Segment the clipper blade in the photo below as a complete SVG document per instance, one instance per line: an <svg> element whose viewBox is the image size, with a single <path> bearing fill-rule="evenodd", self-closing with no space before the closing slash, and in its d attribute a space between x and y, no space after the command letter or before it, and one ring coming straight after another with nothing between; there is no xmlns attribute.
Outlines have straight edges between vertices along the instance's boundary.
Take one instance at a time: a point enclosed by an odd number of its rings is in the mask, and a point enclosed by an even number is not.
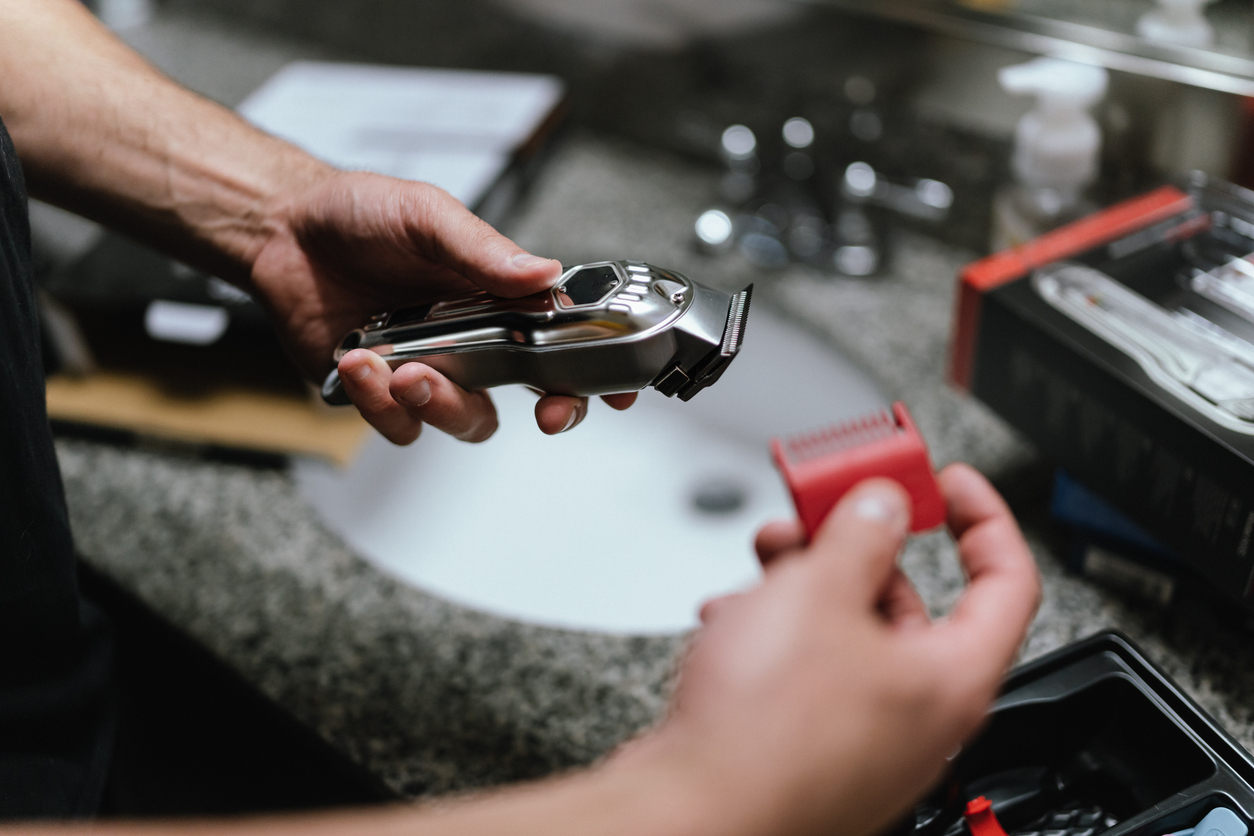
<svg viewBox="0 0 1254 836"><path fill-rule="evenodd" d="M677 392L682 401L688 401L700 391L716 382L739 352L743 341L743 336L754 286L751 284L743 290L733 295L731 301L724 330L719 347L715 348L690 375L692 381Z"/></svg>
<svg viewBox="0 0 1254 836"><path fill-rule="evenodd" d="M771 441L772 455L786 482L808 537L813 537L825 517L844 494L860 481L874 477L892 478L905 488L912 500L912 532L926 531L943 523L946 516L945 505L933 473L927 448L903 403L897 402L888 409L839 425Z"/></svg>

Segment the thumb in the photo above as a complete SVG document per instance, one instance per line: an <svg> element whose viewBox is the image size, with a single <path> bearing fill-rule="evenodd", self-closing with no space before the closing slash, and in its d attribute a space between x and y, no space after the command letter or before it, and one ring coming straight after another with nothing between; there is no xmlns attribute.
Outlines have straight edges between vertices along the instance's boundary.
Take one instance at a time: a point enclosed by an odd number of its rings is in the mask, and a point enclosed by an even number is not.
<svg viewBox="0 0 1254 836"><path fill-rule="evenodd" d="M546 290L555 284L562 271L560 262L530 254L468 210L465 206L442 189L431 187L424 211L408 218L409 234L418 241L424 250L432 253L448 267L484 290L497 296L518 297Z"/></svg>
<svg viewBox="0 0 1254 836"><path fill-rule="evenodd" d="M890 479L876 478L860 483L847 493L829 514L810 544L809 554L822 562L826 576L835 584L869 606L874 606L892 575L910 523L910 499L903 487Z"/></svg>

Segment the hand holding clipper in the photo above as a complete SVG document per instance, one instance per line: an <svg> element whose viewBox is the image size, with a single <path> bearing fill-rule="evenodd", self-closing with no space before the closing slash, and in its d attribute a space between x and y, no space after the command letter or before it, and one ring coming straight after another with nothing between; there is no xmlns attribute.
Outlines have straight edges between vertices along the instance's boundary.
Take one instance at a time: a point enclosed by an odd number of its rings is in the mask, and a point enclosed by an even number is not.
<svg viewBox="0 0 1254 836"><path fill-rule="evenodd" d="M641 262L624 260L590 263L569 268L551 290L516 299L498 298L481 291L431 304L383 314L345 336L334 355L336 361L352 350L363 347L379 354L394 369L408 361L421 361L469 391L521 382L550 394L585 396L636 391L650 385L667 395L687 400L716 381L740 350L753 286L732 295L699 284L678 273ZM327 403L348 404L337 370L332 372L321 389Z"/></svg>

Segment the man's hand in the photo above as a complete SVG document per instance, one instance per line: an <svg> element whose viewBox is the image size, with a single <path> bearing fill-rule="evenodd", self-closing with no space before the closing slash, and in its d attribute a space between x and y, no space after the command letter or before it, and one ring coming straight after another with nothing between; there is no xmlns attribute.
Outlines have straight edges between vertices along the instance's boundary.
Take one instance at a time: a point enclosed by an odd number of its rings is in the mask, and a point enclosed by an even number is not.
<svg viewBox="0 0 1254 836"><path fill-rule="evenodd" d="M978 729L1001 678L1019 648L1040 596L1034 561L1008 509L992 487L972 468L955 464L939 475L949 511L949 524L971 583L949 617L933 622L896 560L909 526L909 498L900 486L887 480L870 480L857 487L838 504L808 548L800 524L775 524L763 529L757 541L766 576L755 590L712 601L682 669L671 716L658 732L631 745L609 769L651 761L655 769L669 768L677 782L695 781L709 803L702 813L717 822L709 832L871 835L896 819L941 776L948 757Z"/></svg>
<svg viewBox="0 0 1254 836"><path fill-rule="evenodd" d="M434 186L367 174L325 171L308 187L280 194L266 206L270 236L253 261L252 282L272 312L291 354L311 378L319 379L330 370L332 351L346 332L366 322L372 314L478 288L499 296L519 297L550 288L562 272L559 262L531 255L481 221L447 193ZM367 420L393 443L409 444L426 422L464 441L483 441L497 428L496 412L486 392L468 392L430 367L412 362L392 371L376 353L358 349L340 360L339 370L345 391ZM587 414L587 399L544 395L536 405L536 420L541 430L551 435L572 428ZM623 410L635 400L635 393L604 398L611 406Z"/></svg>
<svg viewBox="0 0 1254 836"><path fill-rule="evenodd" d="M319 382L331 368L331 352L345 333L376 313L474 287L505 296L523 296L550 287L562 269L556 261L530 256L476 217L444 191L431 185L331 169L290 144L258 131L231 112L176 86L109 34L78 0L0 0L0 79L0 111L21 157L32 194L115 228L187 262L253 291L272 311L282 339L306 375ZM425 421L468 441L485 440L496 427L496 413L487 394L466 392L427 366L412 363L393 373L372 353L358 352L346 358L340 369L348 395L381 434L400 445L413 441ZM549 434L571 428L587 413L586 398L542 397L536 407L536 423ZM614 408L626 408L636 396L629 394L605 398Z"/></svg>

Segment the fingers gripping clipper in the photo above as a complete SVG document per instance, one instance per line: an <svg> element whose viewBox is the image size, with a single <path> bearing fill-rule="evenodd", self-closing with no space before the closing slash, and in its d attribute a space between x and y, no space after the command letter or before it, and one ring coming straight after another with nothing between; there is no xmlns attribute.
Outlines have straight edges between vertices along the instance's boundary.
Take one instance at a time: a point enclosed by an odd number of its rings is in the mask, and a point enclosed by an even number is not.
<svg viewBox="0 0 1254 836"><path fill-rule="evenodd" d="M812 538L827 515L843 495L859 482L872 477L884 477L895 480L906 489L912 500L912 531L919 532L934 528L946 520L946 507L931 467L927 448L903 403L895 402L891 408L844 424L771 441L772 454L788 486L808 538Z"/></svg>
<svg viewBox="0 0 1254 836"><path fill-rule="evenodd" d="M380 315L366 325L347 334L333 356L336 361L355 348L376 351L393 368L414 360L429 365L466 389L474 390L509 384L526 384L550 394L585 396L635 391L651 385L669 397L677 395L685 402L718 379L740 350L753 286L732 295L696 283L681 274L637 261L621 260L578 265L567 270L553 289L522 298L506 299L480 292ZM322 388L323 400L336 405L349 404L337 371L331 371Z"/></svg>

